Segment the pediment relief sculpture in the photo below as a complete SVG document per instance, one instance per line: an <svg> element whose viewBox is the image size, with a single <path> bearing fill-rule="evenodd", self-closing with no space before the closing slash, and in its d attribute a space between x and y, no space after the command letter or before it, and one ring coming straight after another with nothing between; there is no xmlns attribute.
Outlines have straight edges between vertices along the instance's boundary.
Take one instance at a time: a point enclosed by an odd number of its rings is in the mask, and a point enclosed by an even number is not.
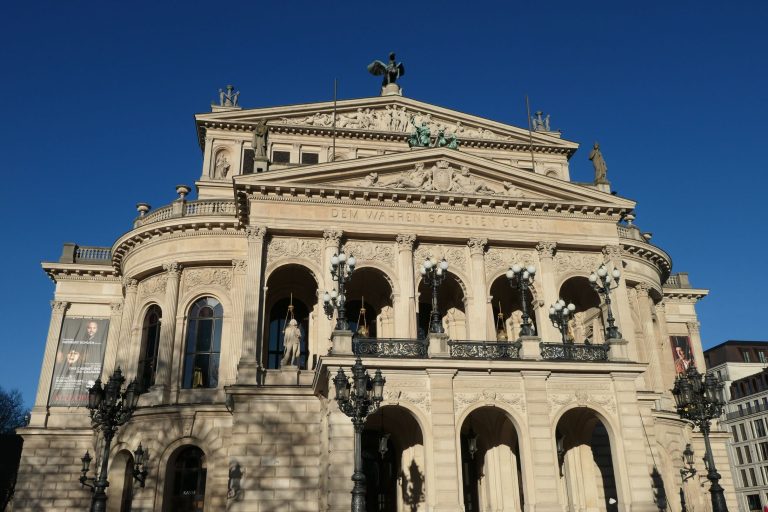
<svg viewBox="0 0 768 512"><path fill-rule="evenodd" d="M528 191L524 191L508 180L501 183L486 181L475 176L467 166L462 166L458 169L454 168L445 160L440 160L427 169L424 163L417 163L412 170L400 174L380 176L376 171L370 173L356 183L355 186L366 188L378 188L438 192L451 192L460 194L501 195L501 196L521 198L534 197Z"/></svg>
<svg viewBox="0 0 768 512"><path fill-rule="evenodd" d="M388 105L384 108L359 108L355 110L344 112L336 112L336 127L340 129L357 129L378 131L412 133L413 125L420 126L425 125L434 134L443 132L447 138L497 140L511 140L510 136L502 135L482 127L465 125L460 121L433 118L431 113L424 113L395 105ZM305 125L329 128L333 126L334 117L332 112L318 112L308 116L290 118L283 117L278 120L277 124L296 125Z"/></svg>

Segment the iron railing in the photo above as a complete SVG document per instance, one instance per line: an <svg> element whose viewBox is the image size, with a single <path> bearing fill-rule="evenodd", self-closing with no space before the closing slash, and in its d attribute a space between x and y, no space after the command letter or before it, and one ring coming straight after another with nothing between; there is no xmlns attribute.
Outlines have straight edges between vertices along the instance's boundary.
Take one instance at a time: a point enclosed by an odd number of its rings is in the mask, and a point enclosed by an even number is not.
<svg viewBox="0 0 768 512"><path fill-rule="evenodd" d="M540 347L541 359L552 361L580 361L593 362L608 361L609 344L577 344L569 343L565 344L561 343L549 343L541 342Z"/></svg>
<svg viewBox="0 0 768 512"><path fill-rule="evenodd" d="M353 340L353 351L355 355L374 357L393 358L427 358L427 340L411 338L377 338L355 337Z"/></svg>
<svg viewBox="0 0 768 512"><path fill-rule="evenodd" d="M520 359L520 354L521 342L507 342L485 341L461 340L452 340L448 342L450 353L450 357L460 359L510 360Z"/></svg>

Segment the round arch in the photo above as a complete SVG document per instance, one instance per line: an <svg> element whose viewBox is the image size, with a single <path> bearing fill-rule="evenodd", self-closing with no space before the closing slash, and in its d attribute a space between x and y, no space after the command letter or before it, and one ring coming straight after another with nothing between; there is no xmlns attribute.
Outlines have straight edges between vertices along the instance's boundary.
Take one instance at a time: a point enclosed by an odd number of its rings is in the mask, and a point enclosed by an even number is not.
<svg viewBox="0 0 768 512"><path fill-rule="evenodd" d="M520 335L520 328L522 324L522 302L520 296L519 289L511 287L505 273L497 274L489 283L487 296L491 298L491 317L496 335L496 339L500 339L502 333L508 340L513 341L518 339ZM540 318L536 290L532 284L528 289L526 295L529 316L533 325L535 334L539 332L539 325L544 319ZM499 311L504 317L503 331L499 333Z"/></svg>
<svg viewBox="0 0 768 512"><path fill-rule="evenodd" d="M450 338L455 340L468 339L469 326L467 319L467 311L471 298L466 292L467 288L466 283L462 281L461 277L449 269L445 278L438 290L438 305L442 318L443 328ZM416 284L418 311L417 316L417 322L418 338L424 338L429 331L432 295L431 289L419 273L419 278Z"/></svg>
<svg viewBox="0 0 768 512"><path fill-rule="evenodd" d="M110 460L108 470L108 480L110 483L108 490L109 496L112 498L107 500L107 512L121 512L131 510L131 505L133 498L133 453L124 445L111 450Z"/></svg>
<svg viewBox="0 0 768 512"><path fill-rule="evenodd" d="M157 479L156 489L154 495L154 501L153 510L170 511L170 501L166 496L166 490L172 480L169 476L171 469L171 465L174 460L174 456L187 447L195 447L201 450L205 457L207 470L206 481L206 488L211 489L210 483L211 475L216 474L216 459L210 446L205 440L196 437L188 436L183 436L168 444L160 453L155 466L157 474L156 481ZM211 493L206 493L204 501L204 509L208 510L212 506L211 501Z"/></svg>
<svg viewBox="0 0 768 512"><path fill-rule="evenodd" d="M582 275L573 275L563 281L558 289L558 296L567 303L573 303L575 307L575 313L570 317L568 330L569 336L574 343L590 343L601 344L605 342L603 304L600 296L593 288L588 278Z"/></svg>
<svg viewBox="0 0 768 512"><path fill-rule="evenodd" d="M323 280L319 277L323 275L316 262L307 258L297 257L282 257L274 261L270 261L265 269L264 274L265 283L268 281L274 272L286 266L295 265L303 267L309 272L316 283L321 283Z"/></svg>
<svg viewBox="0 0 768 512"><path fill-rule="evenodd" d="M394 337L394 298L396 290L393 286L392 279L379 266L367 265L355 270L346 288L347 304L347 314L351 329L361 335L367 337L390 338ZM365 309L365 315L361 315L363 305Z"/></svg>

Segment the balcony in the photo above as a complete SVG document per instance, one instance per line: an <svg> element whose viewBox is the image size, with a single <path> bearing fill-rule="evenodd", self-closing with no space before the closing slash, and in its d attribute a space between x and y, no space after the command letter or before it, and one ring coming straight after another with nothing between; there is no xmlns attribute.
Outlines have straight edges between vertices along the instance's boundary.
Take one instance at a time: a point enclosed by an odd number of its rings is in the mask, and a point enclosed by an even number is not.
<svg viewBox="0 0 768 512"><path fill-rule="evenodd" d="M110 247L88 246L82 246L72 243L64 243L62 253L59 259L59 263L78 263L87 264L108 265L111 263L112 255Z"/></svg>
<svg viewBox="0 0 768 512"><path fill-rule="evenodd" d="M371 357L398 358L427 358L428 341L424 339L392 338L375 338L355 337L353 340L353 351L355 355Z"/></svg>
<svg viewBox="0 0 768 512"><path fill-rule="evenodd" d="M520 359L521 342L506 342L484 341L456 340L447 342L450 348L450 357L458 359L474 359L497 360L513 360Z"/></svg>
<svg viewBox="0 0 768 512"><path fill-rule="evenodd" d="M594 345L584 344L540 343L541 359L549 361L573 361L596 362L608 361L608 351L610 347L607 343Z"/></svg>

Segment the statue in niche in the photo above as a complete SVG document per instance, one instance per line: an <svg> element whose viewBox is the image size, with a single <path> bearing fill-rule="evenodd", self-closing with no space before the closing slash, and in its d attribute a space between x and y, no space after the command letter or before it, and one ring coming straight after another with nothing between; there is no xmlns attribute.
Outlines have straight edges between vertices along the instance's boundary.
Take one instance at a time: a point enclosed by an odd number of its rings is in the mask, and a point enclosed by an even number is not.
<svg viewBox="0 0 768 512"><path fill-rule="evenodd" d="M238 106L238 98L241 91L234 91L234 87L231 85L227 85L226 90L219 89L220 106Z"/></svg>
<svg viewBox="0 0 768 512"><path fill-rule="evenodd" d="M596 141L589 155L589 160L592 161L594 169L594 184L603 184L607 183L607 166L600 149L599 143Z"/></svg>
<svg viewBox="0 0 768 512"><path fill-rule="evenodd" d="M386 86L390 84L394 84L400 77L404 76L404 64L396 62L396 57L394 52L389 53L389 62L386 64L376 59L367 66L368 71L375 76L383 76L382 87Z"/></svg>
<svg viewBox="0 0 768 512"><path fill-rule="evenodd" d="M508 340L515 341L520 338L520 334L522 323L522 317L523 315L521 310L514 310L511 314L505 323L507 331Z"/></svg>
<svg viewBox="0 0 768 512"><path fill-rule="evenodd" d="M286 327L284 331L284 355L281 362L281 367L294 366L298 366L299 360L300 350L301 332L295 319L291 319Z"/></svg>
<svg viewBox="0 0 768 512"><path fill-rule="evenodd" d="M257 122L253 132L252 145L254 152L254 157L266 157L267 139L267 134L268 132L266 120L262 119Z"/></svg>
<svg viewBox="0 0 768 512"><path fill-rule="evenodd" d="M230 168L230 165L225 154L221 152L216 158L214 173L214 178L218 179L222 179L226 178Z"/></svg>

